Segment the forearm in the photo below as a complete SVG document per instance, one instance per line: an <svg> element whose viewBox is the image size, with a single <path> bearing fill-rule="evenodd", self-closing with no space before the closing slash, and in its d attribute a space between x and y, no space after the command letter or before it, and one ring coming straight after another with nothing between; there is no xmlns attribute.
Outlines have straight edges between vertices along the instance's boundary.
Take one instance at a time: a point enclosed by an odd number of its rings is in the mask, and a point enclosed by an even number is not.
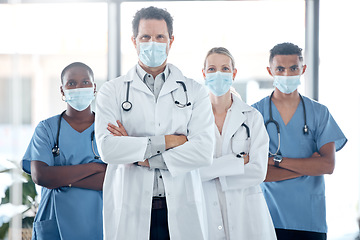
<svg viewBox="0 0 360 240"><path fill-rule="evenodd" d="M270 182L281 181L296 178L304 175L301 174L296 172L281 168L273 166L274 165L268 165L268 168L266 177L264 181L266 182Z"/></svg>
<svg viewBox="0 0 360 240"><path fill-rule="evenodd" d="M291 171L296 172L302 175L313 176L318 176L326 174L331 174L333 171L334 167L334 163L330 160L329 160L325 157L313 157L309 158L283 158L283 160L280 165L283 168Z"/></svg>
<svg viewBox="0 0 360 240"><path fill-rule="evenodd" d="M208 181L214 179L218 177L227 176L231 176L244 174L244 158L239 158L237 157L233 154L229 154L218 158L214 158L213 161L212 165L211 165L207 167L200 168L200 172L202 180L203 181Z"/></svg>
<svg viewBox="0 0 360 240"><path fill-rule="evenodd" d="M326 174L332 174L335 166L335 146L334 142L330 142L325 144L320 148L318 152L313 153L311 157L307 158L283 158L283 159L279 166L282 168L298 173L302 175L313 176L318 176ZM269 161L269 165L273 165L273 161Z"/></svg>
<svg viewBox="0 0 360 240"><path fill-rule="evenodd" d="M67 186L82 179L97 173L102 172L104 167L103 164L95 163L90 163L77 165L59 166L49 166L42 162L36 161L32 161L31 166L32 178L36 184L51 189Z"/></svg>
<svg viewBox="0 0 360 240"><path fill-rule="evenodd" d="M94 190L101 191L103 186L103 183L105 175L105 170L104 172L100 172L87 177L80 180L71 184L72 187L76 187L81 188Z"/></svg>

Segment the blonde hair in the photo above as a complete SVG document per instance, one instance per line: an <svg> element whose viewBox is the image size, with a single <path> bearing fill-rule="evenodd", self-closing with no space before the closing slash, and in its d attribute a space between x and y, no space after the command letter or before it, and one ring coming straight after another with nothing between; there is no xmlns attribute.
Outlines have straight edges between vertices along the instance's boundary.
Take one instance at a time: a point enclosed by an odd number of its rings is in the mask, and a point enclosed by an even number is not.
<svg viewBox="0 0 360 240"><path fill-rule="evenodd" d="M220 54L228 56L231 60L231 63L232 69L235 69L235 62L234 58L230 52L226 48L222 47L215 47L208 51L208 52L205 58L204 65L204 70L206 66L206 61L208 57L212 54Z"/></svg>

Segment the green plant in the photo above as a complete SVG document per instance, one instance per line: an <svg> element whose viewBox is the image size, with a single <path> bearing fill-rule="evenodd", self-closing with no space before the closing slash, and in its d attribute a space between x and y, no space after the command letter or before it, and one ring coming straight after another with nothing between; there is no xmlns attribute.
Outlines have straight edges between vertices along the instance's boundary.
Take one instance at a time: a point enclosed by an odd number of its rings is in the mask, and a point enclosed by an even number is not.
<svg viewBox="0 0 360 240"><path fill-rule="evenodd" d="M34 212L34 216L27 217L23 217L22 222L22 228L32 228L32 225L36 211L37 206L36 205L35 198L37 194L34 182L32 181L31 176L25 173L22 173L23 177L28 181L22 184L23 191L22 196L22 204L28 207L27 211L32 208ZM0 239L4 239L9 229L9 223L4 223L0 228ZM10 187L8 187L5 193L5 197L2 199L1 204L5 204L10 202Z"/></svg>

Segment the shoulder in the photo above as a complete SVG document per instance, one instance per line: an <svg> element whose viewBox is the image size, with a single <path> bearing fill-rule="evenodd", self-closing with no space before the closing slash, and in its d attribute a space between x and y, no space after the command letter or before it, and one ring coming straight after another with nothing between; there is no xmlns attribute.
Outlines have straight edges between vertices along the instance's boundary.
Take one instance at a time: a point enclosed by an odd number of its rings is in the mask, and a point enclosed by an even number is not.
<svg viewBox="0 0 360 240"><path fill-rule="evenodd" d="M200 83L191 78L185 77L179 68L178 68L174 65L169 63L168 66L173 78L183 81L185 83L187 90L193 91L196 94L198 91L203 92L207 95L207 92L203 84Z"/></svg>
<svg viewBox="0 0 360 240"><path fill-rule="evenodd" d="M306 108L310 108L309 110L313 111L315 113L321 114L325 114L329 113L329 112L328 108L324 105L320 103L317 101L305 96L302 96Z"/></svg>
<svg viewBox="0 0 360 240"><path fill-rule="evenodd" d="M102 85L99 91L99 93L102 93L114 91L121 86L124 81L125 77L126 76L121 76L114 79L110 79L112 80L107 81L103 84Z"/></svg>
<svg viewBox="0 0 360 240"><path fill-rule="evenodd" d="M253 104L252 107L253 107L262 113L264 113L264 110L269 103L269 96L268 96L266 97L265 97L259 101Z"/></svg>
<svg viewBox="0 0 360 240"><path fill-rule="evenodd" d="M36 136L40 136L51 135L57 131L60 117L60 114L59 114L57 115L56 115L47 119L43 120L39 122L35 129L35 134Z"/></svg>
<svg viewBox="0 0 360 240"><path fill-rule="evenodd" d="M105 82L101 87L99 91L99 93L111 92L112 91L117 91L117 89L122 87L125 81L133 80L136 73L136 65L128 71L125 75L122 75L118 77Z"/></svg>
<svg viewBox="0 0 360 240"><path fill-rule="evenodd" d="M239 108L241 112L247 116L247 118L256 119L260 119L262 122L263 118L261 114L255 107L251 106L244 102L239 98L233 95L233 97L234 107L235 107Z"/></svg>
<svg viewBox="0 0 360 240"><path fill-rule="evenodd" d="M55 125L59 125L58 124L60 118L60 114L59 114L57 115L56 115L46 119L39 122L38 126L50 127Z"/></svg>

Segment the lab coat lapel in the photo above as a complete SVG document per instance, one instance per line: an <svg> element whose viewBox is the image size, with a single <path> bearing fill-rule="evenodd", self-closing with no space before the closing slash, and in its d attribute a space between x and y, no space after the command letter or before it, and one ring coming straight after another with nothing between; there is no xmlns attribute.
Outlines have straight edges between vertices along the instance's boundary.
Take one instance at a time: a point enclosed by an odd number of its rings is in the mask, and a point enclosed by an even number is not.
<svg viewBox="0 0 360 240"><path fill-rule="evenodd" d="M184 82L185 79L180 70L179 70L171 64L168 64L169 70L170 72L168 77L165 81L164 85L163 85L161 90L159 94L159 97L163 96L169 93L170 93L178 88L179 88L179 84L175 81L180 81Z"/></svg>
<svg viewBox="0 0 360 240"><path fill-rule="evenodd" d="M153 96L153 94L149 88L146 85L143 81L143 80L139 78L138 74L136 72L136 67L137 67L136 65L128 72L124 81L125 83L130 82L130 85L131 87L136 89L145 93Z"/></svg>
<svg viewBox="0 0 360 240"><path fill-rule="evenodd" d="M247 118L244 112L252 110L251 109L251 107L246 104L239 98L233 94L232 93L233 103L233 104L231 108L231 117L232 118L228 119L227 127L225 131L224 142L229 142L231 138L246 120ZM249 125L249 122L245 124Z"/></svg>

